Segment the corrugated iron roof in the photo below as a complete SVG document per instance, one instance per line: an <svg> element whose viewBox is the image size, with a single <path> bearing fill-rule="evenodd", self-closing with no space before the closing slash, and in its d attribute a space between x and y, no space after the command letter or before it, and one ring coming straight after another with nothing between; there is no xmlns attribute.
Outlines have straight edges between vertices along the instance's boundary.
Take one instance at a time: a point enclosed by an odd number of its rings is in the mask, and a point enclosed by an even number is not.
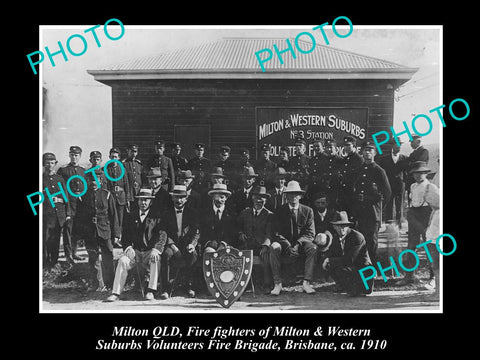
<svg viewBox="0 0 480 360"><path fill-rule="evenodd" d="M409 79L418 69L409 68L402 65L368 56L358 54L324 45L316 44L314 50L306 54L295 49L295 39L289 39L295 51L296 59L292 56L291 52L282 53L283 65L273 49L275 44L280 51L287 48L286 39L278 38L224 38L224 39L197 46L140 58L108 66L98 70L89 70L88 73L93 74L98 81L113 77L134 78L153 76L158 78L165 77L197 77L207 75L213 77L229 76L246 77L265 77L272 74L279 77L283 74L291 74L288 76L302 76L302 74L317 74L317 77L334 77L353 78L360 73L362 77L382 78L389 77ZM273 53L272 60L262 63L266 71L263 73L255 53L266 48L271 49ZM311 42L299 40L297 45L306 52L313 47ZM267 52L260 54L262 58L267 56Z"/></svg>

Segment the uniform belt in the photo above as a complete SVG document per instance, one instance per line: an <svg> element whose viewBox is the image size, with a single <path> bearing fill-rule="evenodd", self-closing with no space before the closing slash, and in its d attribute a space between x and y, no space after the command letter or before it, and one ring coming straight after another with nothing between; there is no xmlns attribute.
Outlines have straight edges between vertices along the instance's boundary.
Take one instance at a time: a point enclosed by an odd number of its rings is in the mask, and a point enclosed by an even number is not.
<svg viewBox="0 0 480 360"><path fill-rule="evenodd" d="M124 188L120 186L116 186L118 185L114 186L114 191L117 192L121 190L124 190Z"/></svg>
<svg viewBox="0 0 480 360"><path fill-rule="evenodd" d="M106 219L108 217L105 215L96 215L98 216L93 216L91 219L91 221L92 223L97 224L98 221L102 219Z"/></svg>

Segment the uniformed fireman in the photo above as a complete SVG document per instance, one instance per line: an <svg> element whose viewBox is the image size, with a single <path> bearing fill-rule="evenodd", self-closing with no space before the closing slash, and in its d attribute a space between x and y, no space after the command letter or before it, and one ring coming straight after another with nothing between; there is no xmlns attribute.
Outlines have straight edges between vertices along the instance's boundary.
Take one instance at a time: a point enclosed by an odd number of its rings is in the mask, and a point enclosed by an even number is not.
<svg viewBox="0 0 480 360"><path fill-rule="evenodd" d="M353 202L355 217L358 223L358 230L362 233L365 238L370 257L375 264L376 262L376 255L378 244L378 231L381 225L382 213L382 208L386 205L390 198L391 194L391 188L385 171L374 160L376 153L375 143L367 142L363 145L362 154L364 161L357 171L356 179L353 184L354 198Z"/></svg>
<svg viewBox="0 0 480 360"><path fill-rule="evenodd" d="M289 161L288 167L286 170L292 174L292 178L291 179L299 182L302 188L306 187L308 181L309 171L309 165L310 157L305 154L306 150L306 141L301 138L297 138L295 144L297 155L293 156Z"/></svg>
<svg viewBox="0 0 480 360"><path fill-rule="evenodd" d="M137 159L138 153L138 145L134 144L129 144L127 147L127 156L122 162L126 172L125 176L129 184L129 187L131 191L131 198L136 196L143 184L144 180L144 170L141 161ZM129 200L131 209L135 203L135 199Z"/></svg>
<svg viewBox="0 0 480 360"><path fill-rule="evenodd" d="M156 168L160 168L162 172L163 183L164 188L168 191L172 191L175 184L175 173L173 165L172 160L164 154L165 148L165 141L161 140L157 140L154 142L155 150L155 155L151 157L147 163L147 169Z"/></svg>
<svg viewBox="0 0 480 360"><path fill-rule="evenodd" d="M88 254L88 262L91 274L91 278L89 288L92 290L98 289L103 281L107 288L111 288L113 284L114 271L113 256L113 248L112 239L118 244L121 234L116 209L114 196L106 188L106 179L105 174L97 169L94 174L88 173L86 177L88 188L87 192L82 196L78 198L78 213L79 229L85 240L85 244ZM97 263L99 255L101 255L100 278L100 282L97 271Z"/></svg>
<svg viewBox="0 0 480 360"><path fill-rule="evenodd" d="M196 143L194 146L195 153L195 157L194 157L188 161L188 169L191 170L193 175L195 179L192 186L193 189L202 194L208 187L208 175L210 172L211 167L211 163L209 159L203 156L205 151L205 144L201 143Z"/></svg>
<svg viewBox="0 0 480 360"><path fill-rule="evenodd" d="M352 203L354 200L353 184L356 178L359 169L363 162L363 158L357 151L355 138L351 136L346 136L344 139L344 148L346 156L342 158L341 164L339 169L340 181L340 186L338 202L340 209L345 211L349 214L353 214L352 207Z"/></svg>
<svg viewBox="0 0 480 360"><path fill-rule="evenodd" d="M43 202L43 253L44 267L52 267L56 265L59 257L59 249L61 233L66 221L70 219L70 206L68 200L58 194L63 189L66 195L66 185L63 177L55 173L55 167L58 162L53 153L45 153L43 156L44 171L43 176L43 189L48 188L49 194L57 194L50 199Z"/></svg>
<svg viewBox="0 0 480 360"><path fill-rule="evenodd" d="M263 144L260 150L260 159L256 163L255 169L258 176L257 183L261 186L265 186L268 190L274 186L273 182L273 178L275 170L277 166L276 163L270 160L270 144Z"/></svg>
<svg viewBox="0 0 480 360"><path fill-rule="evenodd" d="M286 170L287 169L289 168L289 151L288 147L284 146L281 146L279 152L279 158L277 162L277 168L280 167ZM287 182L287 184L290 179L288 176L286 179Z"/></svg>
<svg viewBox="0 0 480 360"><path fill-rule="evenodd" d="M100 151L91 151L89 160L91 164L91 168L94 168L95 166L99 166L99 169L102 162L102 155Z"/></svg>
<svg viewBox="0 0 480 360"><path fill-rule="evenodd" d="M71 212L71 218L66 223L63 229L63 240L65 255L68 262L72 263L76 260L83 260L83 258L77 255L77 243L80 238L75 224L77 216L76 215L78 197L73 196L68 192L67 196L69 201ZM85 177L85 168L79 165L82 152L82 149L78 146L71 146L69 150L70 163L58 169L57 174L63 177L65 184L74 175ZM84 184L80 178L76 177L70 181L69 186L70 192L71 192L77 195L84 192Z"/></svg>
<svg viewBox="0 0 480 360"><path fill-rule="evenodd" d="M335 148L337 144L336 140L332 139L326 139L324 146L324 152L323 163L320 167L321 170L318 177L319 179L319 191L326 193L330 205L336 209L338 205L338 195L340 188L340 176L339 171L342 164L342 158L335 154Z"/></svg>
<svg viewBox="0 0 480 360"><path fill-rule="evenodd" d="M235 164L230 159L231 149L228 145L224 145L220 147L219 157L219 161L215 162L213 165L214 169L220 167L225 175L225 176L231 180L235 172Z"/></svg>
<svg viewBox="0 0 480 360"><path fill-rule="evenodd" d="M115 161L111 162L105 170L108 174L106 182L106 187L112 194L115 200L116 208L120 230L122 232L123 219L125 210L130 211L130 202L134 200L133 194L130 188L128 177L124 175L125 170L119 164L121 151L116 147L110 149L109 155L111 159L118 160L118 162ZM112 179L120 179L118 180L110 180Z"/></svg>
<svg viewBox="0 0 480 360"><path fill-rule="evenodd" d="M171 144L171 158L176 179L181 170L182 171L183 171L187 170L188 166L188 162L186 158L180 155L181 153L182 147L180 143L176 142L175 142Z"/></svg>
<svg viewBox="0 0 480 360"><path fill-rule="evenodd" d="M313 144L315 155L311 157L308 164L309 168L309 175L307 191L306 196L307 199L311 200L310 197L320 191L321 187L321 181L320 177L323 172L323 167L325 164L325 160L326 156L323 151L323 146L321 141L315 141Z"/></svg>

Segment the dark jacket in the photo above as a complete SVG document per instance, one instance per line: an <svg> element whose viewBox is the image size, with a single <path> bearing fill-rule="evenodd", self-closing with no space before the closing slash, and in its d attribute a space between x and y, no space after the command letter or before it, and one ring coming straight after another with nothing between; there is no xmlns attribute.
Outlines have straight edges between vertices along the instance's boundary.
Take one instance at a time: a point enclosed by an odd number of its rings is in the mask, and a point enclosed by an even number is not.
<svg viewBox="0 0 480 360"><path fill-rule="evenodd" d="M50 175L43 173L43 189L48 188L50 195L57 193L60 191L59 183L66 195L67 199L65 199L61 193L55 196L62 199L64 203L57 202L54 207L53 207L44 189L43 214L43 221L44 225L55 226L57 219L60 227L62 227L65 223L67 216L71 216L70 211L70 201L68 201L68 197L67 192L66 186L63 177L56 174Z"/></svg>
<svg viewBox="0 0 480 360"><path fill-rule="evenodd" d="M58 169L57 174L63 177L65 183L74 175L79 175L85 178L85 168L79 166L75 166L71 164L66 165ZM75 177L70 181L69 186L71 192L75 194L79 194L83 193L84 189L84 183L80 178ZM71 212L71 216L74 217L76 213L78 198L73 196L67 190L67 195L69 198Z"/></svg>
<svg viewBox="0 0 480 360"><path fill-rule="evenodd" d="M384 169L390 184L391 189L393 194L398 194L404 191L405 187L404 178L405 180L407 175L406 172L408 167L407 158L404 154L399 154L398 162L394 163L391 153L388 154L378 159L378 165Z"/></svg>
<svg viewBox="0 0 480 360"><path fill-rule="evenodd" d="M229 207L238 215L240 212L248 207L252 207L253 205L252 194L253 185L252 187L248 194L248 196L245 195L245 190L243 186L238 189L231 195L227 201L227 206Z"/></svg>
<svg viewBox="0 0 480 360"><path fill-rule="evenodd" d="M157 154L150 158L147 164L147 170L152 168L157 167L161 169L162 177L164 181L168 178L168 191L172 191L175 184L175 173L172 161L170 158L164 155L159 155Z"/></svg>
<svg viewBox="0 0 480 360"><path fill-rule="evenodd" d="M366 243L363 235L359 232L352 229L349 234L348 233L344 240L343 250L337 233L335 232L332 242L332 244L326 255L330 260L330 270L339 267L348 267L356 269L361 269L372 264L367 249Z"/></svg>
<svg viewBox="0 0 480 360"><path fill-rule="evenodd" d="M287 241L291 246L295 246L297 242L300 243L308 241L313 241L315 236L314 216L313 211L310 207L299 203L297 218L297 233L294 233L294 230L291 217L291 212L288 204L285 204L279 209L275 215L275 223L274 228L276 240L283 242Z"/></svg>
<svg viewBox="0 0 480 360"><path fill-rule="evenodd" d="M145 218L143 223L141 223L139 210L135 209L128 213L127 213L123 224L122 243L123 250L130 246L132 246L135 250L144 251L150 250L154 247L162 253L167 239L166 233L160 229L160 217L156 214L149 210L148 214Z"/></svg>
<svg viewBox="0 0 480 360"><path fill-rule="evenodd" d="M126 205L128 201L134 201L133 193L131 189L127 174L125 173L121 176L123 170L119 165L115 166L111 165L106 168L106 172L108 172L109 177L114 179L118 179L120 180L113 181L107 178L107 183L106 187L112 194L115 198L117 205Z"/></svg>
<svg viewBox="0 0 480 360"><path fill-rule="evenodd" d="M237 244L238 230L237 232L236 216L231 209L226 206L220 221L219 222L213 209L212 201L209 205L205 207L200 216L200 243L203 245L209 241L224 241L228 244L235 246Z"/></svg>
<svg viewBox="0 0 480 360"><path fill-rule="evenodd" d="M273 187L273 188L268 190L267 193L271 195L267 200L265 207L271 211L275 213L276 213L281 206L285 204L286 204L286 194L282 192L280 195L277 195L277 188Z"/></svg>
<svg viewBox="0 0 480 360"><path fill-rule="evenodd" d="M259 247L262 245L270 245L273 234L272 231L273 213L265 208L264 207L257 216L254 216L254 209L249 207L243 210L239 215L237 221L239 233L239 240L240 246L245 249L254 249Z"/></svg>
<svg viewBox="0 0 480 360"><path fill-rule="evenodd" d="M173 205L171 197L168 192L162 187L160 187L158 191L154 194L155 198L156 199L153 199L150 207L150 211L159 217L164 211Z"/></svg>
<svg viewBox="0 0 480 360"><path fill-rule="evenodd" d="M167 233L168 238L167 245L174 244L181 249L184 249L187 245L191 244L196 247L200 237L198 212L192 207L185 206L183 210L181 235L178 237L178 228L175 208L171 207L163 212L160 223L161 229Z"/></svg>
<svg viewBox="0 0 480 360"><path fill-rule="evenodd" d="M116 209L114 197L109 191L103 188L96 189L98 190L89 189L84 196L78 198L77 216L78 221L75 223L80 234L87 238L94 238L97 236L106 240L110 240L114 237L120 238L120 229Z"/></svg>
<svg viewBox="0 0 480 360"><path fill-rule="evenodd" d="M132 196L129 201L133 201L133 197L138 193L144 182L144 171L143 166L140 160L136 159L132 160L133 159L126 159L121 163L123 163L126 173L124 176L126 176Z"/></svg>
<svg viewBox="0 0 480 360"><path fill-rule="evenodd" d="M324 232L328 231L332 234L334 233L333 226L330 222L334 220L336 213L333 209L329 208L328 207L324 218L323 221L318 211L314 209L313 208L314 216L315 234L322 233L326 233Z"/></svg>

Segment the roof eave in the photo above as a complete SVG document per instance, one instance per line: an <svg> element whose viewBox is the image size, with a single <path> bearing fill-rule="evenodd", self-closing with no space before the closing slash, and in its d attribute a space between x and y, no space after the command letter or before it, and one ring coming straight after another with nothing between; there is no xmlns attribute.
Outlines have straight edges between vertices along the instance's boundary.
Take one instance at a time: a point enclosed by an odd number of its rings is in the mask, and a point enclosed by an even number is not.
<svg viewBox="0 0 480 360"><path fill-rule="evenodd" d="M90 75L94 76L94 79L100 82L111 80L138 80L161 79L388 79L409 80L418 70L418 68L402 68L398 69L356 69L352 70L344 69L333 70L303 69L268 69L264 72L250 69L226 70L221 69L167 70L163 69L147 70L86 70Z"/></svg>

